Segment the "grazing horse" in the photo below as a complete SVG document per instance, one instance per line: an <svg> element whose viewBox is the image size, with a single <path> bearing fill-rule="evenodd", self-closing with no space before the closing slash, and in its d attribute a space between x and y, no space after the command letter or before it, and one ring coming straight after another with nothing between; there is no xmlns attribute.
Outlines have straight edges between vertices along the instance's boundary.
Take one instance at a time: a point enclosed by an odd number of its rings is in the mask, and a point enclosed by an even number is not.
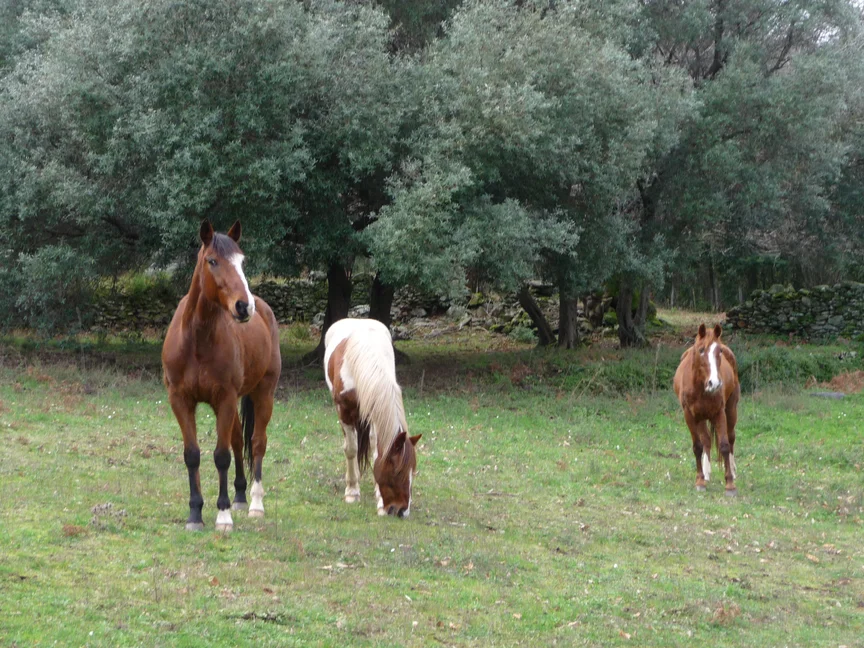
<svg viewBox="0 0 864 648"><path fill-rule="evenodd" d="M736 471L734 455L735 431L740 390L736 359L731 350L721 342L722 328L717 324L712 331L707 331L704 323L699 326L694 345L684 352L674 377L673 387L684 412L685 419L691 434L697 471L696 486L697 491L704 491L711 472L710 455L713 437L709 434L707 423L711 424L715 444L723 460L725 471L725 495L734 496L738 493L735 485Z"/></svg>
<svg viewBox="0 0 864 648"><path fill-rule="evenodd" d="M345 502L352 503L360 500L359 482L360 468L368 467L371 448L378 514L407 517L410 512L413 478L416 468L415 446L422 435L408 437L401 390L396 380L394 354L389 329L375 319L348 319L338 320L329 328L325 337L325 379L332 394L344 435L343 449L347 460Z"/></svg>
<svg viewBox="0 0 864 648"><path fill-rule="evenodd" d="M208 403L215 413L217 437L214 458L219 478L216 530L229 531L234 527L230 509L246 509L246 480L243 464L244 440L249 469L252 474L250 517L263 517L262 465L267 443L266 428L271 418L275 391L281 370L278 327L270 307L261 299L252 295L242 269L244 256L238 245L241 234L240 221L235 222L226 235L215 233L210 222L205 220L200 227L201 246L189 290L180 302L168 329L162 351L163 376L172 409L181 429L190 487L190 513L185 528L192 530L203 529L202 511L203 503L199 474L200 452L197 440L195 412L198 403ZM229 500L227 481L232 449L235 460L235 494L233 508ZM241 396L242 420L238 416L238 400Z"/></svg>

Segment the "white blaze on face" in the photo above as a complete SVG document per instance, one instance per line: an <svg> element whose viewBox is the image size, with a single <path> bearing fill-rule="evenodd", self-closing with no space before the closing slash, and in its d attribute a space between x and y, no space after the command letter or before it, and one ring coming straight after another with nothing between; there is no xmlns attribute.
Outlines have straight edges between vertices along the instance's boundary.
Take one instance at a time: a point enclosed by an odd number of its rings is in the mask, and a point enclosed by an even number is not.
<svg viewBox="0 0 864 648"><path fill-rule="evenodd" d="M716 352L718 346L716 342L713 342L708 352L708 356L710 371L710 373L706 388L706 391L712 393L718 390L722 384L719 376Z"/></svg>
<svg viewBox="0 0 864 648"><path fill-rule="evenodd" d="M245 258L243 254L236 254L232 256L230 261L236 270L244 286L247 295L248 313L250 317L255 314L255 302L250 289L242 267L243 262Z"/></svg>

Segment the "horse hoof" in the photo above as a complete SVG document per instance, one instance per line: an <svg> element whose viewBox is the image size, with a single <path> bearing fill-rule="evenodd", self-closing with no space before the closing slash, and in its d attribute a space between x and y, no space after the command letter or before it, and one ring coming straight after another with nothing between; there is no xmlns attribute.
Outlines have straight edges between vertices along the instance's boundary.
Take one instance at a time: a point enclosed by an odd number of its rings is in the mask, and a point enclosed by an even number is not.
<svg viewBox="0 0 864 648"><path fill-rule="evenodd" d="M231 532L233 529L233 524L216 524L215 528L217 532L221 532L226 533Z"/></svg>
<svg viewBox="0 0 864 648"><path fill-rule="evenodd" d="M345 502L350 504L353 503L359 502L360 498L356 495L346 495L344 499L345 499Z"/></svg>
<svg viewBox="0 0 864 648"><path fill-rule="evenodd" d="M695 489L699 492L705 492L706 490L706 486L704 485L696 485Z"/></svg>
<svg viewBox="0 0 864 648"><path fill-rule="evenodd" d="M185 529L189 531L200 531L204 529L204 525L203 522L186 522Z"/></svg>
<svg viewBox="0 0 864 648"><path fill-rule="evenodd" d="M736 497L737 495L737 488L733 489L729 489L725 490L725 493L726 497Z"/></svg>
<svg viewBox="0 0 864 648"><path fill-rule="evenodd" d="M245 510L249 507L247 502L233 502L231 508L236 511L241 510Z"/></svg>
<svg viewBox="0 0 864 648"><path fill-rule="evenodd" d="M378 508L377 510L377 514L380 516L386 516L387 514L386 510L383 508Z"/></svg>
<svg viewBox="0 0 864 648"><path fill-rule="evenodd" d="M249 512L248 516L251 518L263 518L264 516L264 511L261 509L250 509Z"/></svg>

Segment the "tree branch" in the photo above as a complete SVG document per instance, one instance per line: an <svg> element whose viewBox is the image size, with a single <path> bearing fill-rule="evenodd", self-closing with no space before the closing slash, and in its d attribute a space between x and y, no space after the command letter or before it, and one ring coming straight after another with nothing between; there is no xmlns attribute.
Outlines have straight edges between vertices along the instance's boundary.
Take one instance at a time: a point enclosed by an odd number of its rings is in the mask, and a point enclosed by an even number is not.
<svg viewBox="0 0 864 648"><path fill-rule="evenodd" d="M794 43L794 28L795 24L794 21L790 26L788 33L783 46L775 64L768 71L766 77L778 71L788 63L789 61L788 55Z"/></svg>

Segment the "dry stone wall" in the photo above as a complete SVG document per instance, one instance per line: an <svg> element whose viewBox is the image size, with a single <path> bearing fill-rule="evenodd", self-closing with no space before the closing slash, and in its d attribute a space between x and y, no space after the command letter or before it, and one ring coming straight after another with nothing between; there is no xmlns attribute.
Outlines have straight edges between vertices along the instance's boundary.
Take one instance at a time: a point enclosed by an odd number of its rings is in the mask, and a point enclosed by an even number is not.
<svg viewBox="0 0 864 648"><path fill-rule="evenodd" d="M830 286L819 286L809 289L796 290L789 286L776 285L767 290L757 290L752 293L749 300L727 312L727 324L735 329L767 333L792 333L807 338L830 338L840 336L855 338L864 336L864 284L846 282Z"/></svg>

